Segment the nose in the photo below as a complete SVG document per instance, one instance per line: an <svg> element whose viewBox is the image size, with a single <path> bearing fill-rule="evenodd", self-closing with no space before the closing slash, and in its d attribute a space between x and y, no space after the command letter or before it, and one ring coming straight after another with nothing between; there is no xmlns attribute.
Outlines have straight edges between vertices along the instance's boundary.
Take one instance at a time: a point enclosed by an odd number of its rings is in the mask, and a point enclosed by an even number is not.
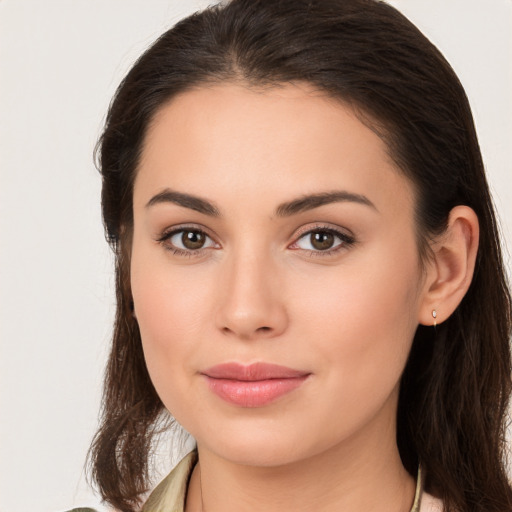
<svg viewBox="0 0 512 512"><path fill-rule="evenodd" d="M222 270L219 274L219 297L216 319L218 328L225 334L245 340L266 339L278 336L284 332L288 324L288 319L285 294L283 293L282 284L277 266L270 258L265 258L256 254L239 253L226 262Z"/></svg>

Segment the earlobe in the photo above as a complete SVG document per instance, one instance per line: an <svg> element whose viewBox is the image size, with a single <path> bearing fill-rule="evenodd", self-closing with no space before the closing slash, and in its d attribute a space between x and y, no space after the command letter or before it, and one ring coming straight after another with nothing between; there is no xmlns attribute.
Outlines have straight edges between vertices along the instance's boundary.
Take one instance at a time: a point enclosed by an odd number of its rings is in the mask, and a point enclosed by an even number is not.
<svg viewBox="0 0 512 512"><path fill-rule="evenodd" d="M479 224L476 212L467 206L457 206L451 210L446 231L437 238L431 246L433 257L428 266L419 318L419 323L426 325L437 325L446 320L455 310L461 302L471 283L474 273L479 237Z"/></svg>

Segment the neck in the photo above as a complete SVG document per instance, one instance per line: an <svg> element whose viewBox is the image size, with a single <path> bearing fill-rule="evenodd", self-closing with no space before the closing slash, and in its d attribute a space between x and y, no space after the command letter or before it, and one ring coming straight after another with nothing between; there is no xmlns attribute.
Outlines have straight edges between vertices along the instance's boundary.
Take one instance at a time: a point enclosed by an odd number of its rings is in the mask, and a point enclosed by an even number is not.
<svg viewBox="0 0 512 512"><path fill-rule="evenodd" d="M401 462L395 440L395 427L394 422L383 429L384 425L378 425L373 436L370 432L361 433L328 450L299 461L271 467L258 467L236 464L199 445L199 462L192 475L187 500L186 512L283 512L287 511L300 512L315 510L326 512L410 512L414 498L415 481L406 471Z"/></svg>

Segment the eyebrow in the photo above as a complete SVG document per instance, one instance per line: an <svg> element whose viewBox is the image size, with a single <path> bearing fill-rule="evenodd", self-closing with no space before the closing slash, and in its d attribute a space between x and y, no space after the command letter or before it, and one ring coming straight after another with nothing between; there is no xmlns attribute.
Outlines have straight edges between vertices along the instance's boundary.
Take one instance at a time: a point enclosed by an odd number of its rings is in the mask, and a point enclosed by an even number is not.
<svg viewBox="0 0 512 512"><path fill-rule="evenodd" d="M166 203L170 202L183 207L194 210L205 215L216 217L220 217L220 211L212 203L199 197L188 194L175 191L168 189L166 189L152 197L146 205L147 208L157 204Z"/></svg>
<svg viewBox="0 0 512 512"><path fill-rule="evenodd" d="M333 191L306 195L288 202L283 203L276 208L276 215L279 217L287 217L326 205L339 202L351 202L367 206L378 211L374 204L364 195L356 194L345 191ZM146 205L147 208L158 204L170 202L182 207L194 210L205 215L216 217L221 217L219 209L213 204L207 200L197 196L166 189L151 198Z"/></svg>
<svg viewBox="0 0 512 512"><path fill-rule="evenodd" d="M302 197L282 204L277 208L276 213L278 217L285 217L320 207L326 205L339 202L351 202L367 206L377 211L378 211L376 207L366 196L345 191L330 191L332 192L327 192L308 195Z"/></svg>

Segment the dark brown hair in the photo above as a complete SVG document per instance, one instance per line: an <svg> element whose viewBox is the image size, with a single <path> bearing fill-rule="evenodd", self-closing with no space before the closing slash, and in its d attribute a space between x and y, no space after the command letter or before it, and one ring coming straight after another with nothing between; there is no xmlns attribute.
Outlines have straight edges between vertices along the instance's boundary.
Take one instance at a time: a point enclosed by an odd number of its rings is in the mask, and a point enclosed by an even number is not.
<svg viewBox="0 0 512 512"><path fill-rule="evenodd" d="M426 475L426 489L443 500L448 511L501 512L512 509L512 493L505 470L505 423L511 386L511 362L509 340L511 329L511 301L504 271L496 222L468 100L452 68L433 45L397 10L378 0L234 0L186 18L162 36L138 60L119 87L111 105L99 146L99 166L103 179L102 204L107 236L116 256L117 311L111 353L106 373L101 425L91 450L93 475L104 498L121 511L135 511L148 484L148 459L154 436L165 410L152 384L145 365L137 323L132 314L129 263L131 245L133 184L147 127L158 110L176 94L206 83L236 81L259 87L271 87L286 83L305 82L351 106L385 141L395 162L417 189L416 217L420 254L427 255L428 239L444 230L450 210L457 205L469 205L478 215L481 232L475 274L469 290L455 313L435 330L419 325L402 379L399 403L397 441L405 468L414 475L420 462Z"/></svg>

